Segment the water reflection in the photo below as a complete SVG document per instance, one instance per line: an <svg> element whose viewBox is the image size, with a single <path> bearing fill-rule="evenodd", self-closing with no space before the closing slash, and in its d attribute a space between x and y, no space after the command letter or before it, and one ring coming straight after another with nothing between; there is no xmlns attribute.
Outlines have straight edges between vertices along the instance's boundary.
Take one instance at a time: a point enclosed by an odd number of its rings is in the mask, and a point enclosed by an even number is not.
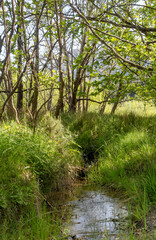
<svg viewBox="0 0 156 240"><path fill-rule="evenodd" d="M128 215L128 212L124 206L121 207L121 203L120 203L119 199L111 197L99 190L97 191L87 191L85 190L81 192L81 196L78 200L70 201L68 204L72 211L70 222L68 226L72 235L76 235L77 238L94 240L99 239L97 240L108 239L116 239L116 235L122 231L123 221L125 226L125 219Z"/></svg>

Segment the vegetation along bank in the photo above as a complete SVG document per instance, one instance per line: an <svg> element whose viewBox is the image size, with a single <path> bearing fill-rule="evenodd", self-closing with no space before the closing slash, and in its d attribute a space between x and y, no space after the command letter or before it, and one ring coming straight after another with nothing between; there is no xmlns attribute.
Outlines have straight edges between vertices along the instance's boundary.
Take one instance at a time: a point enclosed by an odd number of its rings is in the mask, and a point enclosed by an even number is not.
<svg viewBox="0 0 156 240"><path fill-rule="evenodd" d="M67 238L68 234L63 231L63 223L59 206L55 207L48 201L51 191L65 190L72 187L73 182L82 177L92 184L94 183L120 193L122 197L129 207L131 214L131 229L140 225L144 230L153 234L155 221L152 214L152 222L149 218L149 212L155 213L156 193L156 94L156 21L155 17L156 9L155 1L149 0L78 0L9 0L0 0L0 145L0 239L40 240Z"/></svg>
<svg viewBox="0 0 156 240"><path fill-rule="evenodd" d="M62 220L59 210L50 204L47 199L52 191L57 191L61 189L72 188L72 184L76 179L81 177L80 171L84 171L86 179L91 183L95 183L119 193L127 204L131 212L131 216L132 226L138 227L137 223L141 224L142 228L154 234L154 230L147 217L150 211L153 211L156 201L156 152L155 147L156 119L155 115L147 116L140 116L132 113L128 114L104 115L96 113L89 113L85 114L62 114L61 120L56 120L49 116L45 116L40 119L35 135L27 123L19 125L13 121L1 124L0 139L0 159L1 163L0 174L0 203L1 239L25 239L30 236L34 239L47 239L55 236L57 240L63 232Z"/></svg>

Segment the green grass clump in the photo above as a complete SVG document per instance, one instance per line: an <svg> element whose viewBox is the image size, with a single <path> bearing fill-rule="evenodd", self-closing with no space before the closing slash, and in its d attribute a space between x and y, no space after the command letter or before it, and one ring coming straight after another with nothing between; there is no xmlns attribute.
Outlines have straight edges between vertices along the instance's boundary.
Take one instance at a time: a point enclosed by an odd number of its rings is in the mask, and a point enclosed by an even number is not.
<svg viewBox="0 0 156 240"><path fill-rule="evenodd" d="M90 181L104 185L106 184L112 188L122 191L125 197L131 199L133 215L137 220L144 219L151 205L156 204L156 138L155 140L156 132L156 115L146 116L136 115L132 113L121 115L102 115L95 113L87 113L89 114L84 114L72 116L63 116L62 120L64 124L68 125L70 130L75 133L75 140L86 153L89 149L94 147L94 151L97 159L96 164L93 163L89 171L88 177Z"/></svg>
<svg viewBox="0 0 156 240"><path fill-rule="evenodd" d="M24 174L24 171L29 171L39 180L40 186L44 191L51 188L56 189L67 183L70 178L70 172L72 175L72 170L73 166L79 163L79 153L76 149L73 149L74 142L70 134L66 132L59 122L58 123L55 119L52 129L50 133L47 133L47 129L44 128L39 127L37 130L35 136L29 128L22 125L19 126L13 122L8 125L4 125L1 127L0 142L0 160L4 166L5 161L11 166L16 168ZM16 167L18 163L19 167Z"/></svg>
<svg viewBox="0 0 156 240"><path fill-rule="evenodd" d="M145 215L146 215L149 209L149 205L152 203L156 204L156 169L155 158L156 154L154 138L146 132L134 130L133 132L125 134L125 136L119 136L117 140L113 143L108 146L104 153L101 153L98 164L98 169L93 167L91 171L89 176L92 181L99 182L101 185L108 184L118 189L126 190L126 196L132 198L132 200L135 204L135 211L133 210L133 214L139 221Z"/></svg>
<svg viewBox="0 0 156 240"><path fill-rule="evenodd" d="M75 143L69 131L66 131L59 120L50 119L41 121L34 135L33 132L28 126L18 125L15 122L3 123L0 128L0 207L0 221L4 231L0 231L0 238L1 238L10 233L14 238L8 237L5 239L49 239L45 237L34 235L35 234L40 234L40 229L47 225L46 230L48 231L48 224L52 225L56 221L50 222L47 217L42 217L43 213L42 204L43 201L51 190L57 190L71 185L75 174L75 167L79 165L80 155ZM24 224L21 222L27 221L29 218L35 219L28 224L25 224L27 230L25 231L23 237L15 236L23 230L19 228ZM32 230L33 227L38 229L33 231ZM15 223L17 220L17 226ZM42 235L43 230L41 232Z"/></svg>
<svg viewBox="0 0 156 240"><path fill-rule="evenodd" d="M54 239L59 240L60 238L63 239L67 239L66 234L63 230L63 223L62 218L57 214L59 213L52 212L48 212L45 206L40 213L36 213L35 209L29 209L29 212L23 216L22 215L17 219L18 218L13 218L11 222L7 220L4 221L0 226L0 239L5 240L36 240L49 240Z"/></svg>

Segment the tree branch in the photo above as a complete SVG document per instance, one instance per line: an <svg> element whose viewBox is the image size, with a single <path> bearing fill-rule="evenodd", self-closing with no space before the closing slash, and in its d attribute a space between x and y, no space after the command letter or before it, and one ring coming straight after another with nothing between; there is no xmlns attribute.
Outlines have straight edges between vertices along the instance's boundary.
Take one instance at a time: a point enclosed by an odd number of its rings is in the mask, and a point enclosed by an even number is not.
<svg viewBox="0 0 156 240"><path fill-rule="evenodd" d="M89 23L87 19L78 9L74 7L72 3L70 3L70 0L67 0L70 5L79 15L84 21L84 22L89 28L94 35L95 36L96 36L98 40L111 50L118 59L119 57L122 61L127 63L134 67L142 70L153 71L153 68L147 68L131 61L123 57L110 45L99 36L95 31L93 26Z"/></svg>

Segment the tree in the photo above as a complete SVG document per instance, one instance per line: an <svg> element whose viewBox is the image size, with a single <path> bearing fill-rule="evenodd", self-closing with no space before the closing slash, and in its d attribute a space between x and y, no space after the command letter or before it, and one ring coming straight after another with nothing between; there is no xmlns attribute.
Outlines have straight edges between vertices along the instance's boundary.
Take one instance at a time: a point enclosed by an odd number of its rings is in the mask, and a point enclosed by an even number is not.
<svg viewBox="0 0 156 240"><path fill-rule="evenodd" d="M107 103L113 103L112 113L115 111L119 103L124 101L131 100L129 95L135 91L135 97L139 99L156 101L155 95L156 85L155 77L156 73L155 65L156 43L155 36L156 32L155 21L155 15L156 7L154 1L142 1L142 3L138 0L105 0L101 1L85 0L57 0L53 1L47 0L36 1L20 0L17 1L11 0L11 4L4 0L1 4L0 22L2 26L0 30L0 97L1 117L4 112L8 115L15 117L17 122L19 122L18 117L22 117L21 112L29 115L35 127L38 114L41 109L53 111L57 118L63 110L73 111L87 111L88 107L90 101L100 104L100 110L103 114Z"/></svg>
<svg viewBox="0 0 156 240"><path fill-rule="evenodd" d="M56 0L55 0L55 4L56 18L56 22L57 30L59 45L59 79L60 83L59 90L59 97L56 108L55 115L57 119L61 110L62 112L63 110L63 101L64 85L63 72L62 68L63 62L63 44L62 27L63 23L62 10L62 3L63 2L59 1L59 8L58 7L58 1Z"/></svg>
<svg viewBox="0 0 156 240"><path fill-rule="evenodd" d="M23 5L25 5L21 2L23 1L18 0L17 2L18 16L17 20L18 20L17 28L18 40L17 38L18 52L18 72L17 76L18 79L19 78L20 75L22 71L22 51L23 53L22 48L23 50L22 41L22 20L21 18L23 14L22 15L23 9ZM17 104L17 108L18 112L22 111L23 109L23 84L22 79L18 87ZM17 81L19 80L17 79Z"/></svg>
<svg viewBox="0 0 156 240"><path fill-rule="evenodd" d="M83 7L80 3L79 6L76 1L72 1L68 0L69 5L75 12L75 16L78 15L81 19L81 23L83 22L88 28L90 31L90 35L98 40L105 52L108 51L113 55L116 62L120 65L124 65L127 69L128 72L131 71L135 77L135 75L139 76L143 76L142 72L144 72L144 78L140 79L141 80L136 82L139 84L138 90L142 91L141 85L146 85L150 82L151 84L151 89L154 89L155 83L150 81L150 80L151 76L155 75L155 47L155 34L156 30L154 16L154 10L156 10L153 3L149 2L147 6L146 2L140 5L138 1L94 1L89 1L94 7L94 11L92 12L92 16L89 16L83 12ZM140 85L140 82L144 82L144 84ZM147 14L149 19L147 22Z"/></svg>

